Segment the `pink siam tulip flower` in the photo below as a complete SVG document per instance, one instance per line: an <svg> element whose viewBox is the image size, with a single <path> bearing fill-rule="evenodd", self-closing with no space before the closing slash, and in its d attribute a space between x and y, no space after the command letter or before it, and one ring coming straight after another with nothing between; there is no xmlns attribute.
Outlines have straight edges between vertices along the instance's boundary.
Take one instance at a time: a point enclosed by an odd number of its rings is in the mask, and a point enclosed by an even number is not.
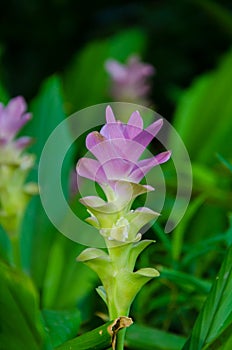
<svg viewBox="0 0 232 350"><path fill-rule="evenodd" d="M149 64L141 62L138 56L135 55L128 58L126 65L112 59L107 60L105 66L106 70L110 75L112 80L111 83L111 93L114 100L118 101L122 101L135 103L143 105L149 105L148 96L151 87L150 85L149 78L156 72L153 66Z"/></svg>
<svg viewBox="0 0 232 350"><path fill-rule="evenodd" d="M155 166L164 163L170 158L171 152L167 151L159 154L149 159L139 160L139 158L148 145L160 130L163 124L162 119L157 120L145 129L143 129L143 121L138 111L133 112L127 124L121 122L116 120L110 106L106 108L106 120L107 122L99 132L94 131L87 136L86 143L87 148L97 159L81 158L77 165L77 171L78 175L85 177L97 182L101 185L107 184L114 188L116 181L127 181L133 183L139 183L144 176Z"/></svg>
<svg viewBox="0 0 232 350"><path fill-rule="evenodd" d="M27 176L34 164L34 155L22 153L26 147L31 143L31 138L26 136L17 138L16 137L21 128L30 120L32 114L26 113L27 106L23 97L19 96L10 100L6 107L0 102L0 187L0 224L8 234L14 246L17 241L25 209L32 195L38 194L38 186L34 183L26 183ZM19 264L18 258L17 247L16 250L16 254L14 263Z"/></svg>
<svg viewBox="0 0 232 350"><path fill-rule="evenodd" d="M19 96L14 98L9 102L7 106L5 106L0 102L0 146L4 146L13 145L14 148L20 151L30 144L31 138L27 137L21 137L15 141L14 139L17 134L21 129L31 118L31 113L25 113L27 106L25 101L23 97Z"/></svg>
<svg viewBox="0 0 232 350"><path fill-rule="evenodd" d="M97 229L103 238L108 252L94 248L87 248L78 256L77 260L83 262L97 273L103 284L97 290L108 307L110 319L129 314L130 306L136 295L143 285L153 278L159 276L159 272L152 268L144 268L134 272L136 261L141 252L149 245L155 241L151 240L141 240L143 227L150 222L158 217L159 213L145 207L140 207L133 209L132 205L136 197L153 190L152 186L140 184L141 180L152 167L165 162L170 158L171 152L167 151L159 154L148 159L140 160L140 156L162 127L162 118L156 121L144 129L142 119L138 111L133 112L127 124L117 121L109 105L106 110L106 123L99 132L91 132L86 139L86 146L96 159L84 158L80 159L77 165L77 175L90 179L99 183L106 195L106 200L97 196L89 196L79 199L91 216L85 220Z"/></svg>
<svg viewBox="0 0 232 350"><path fill-rule="evenodd" d="M103 190L107 199L106 201L99 197L95 196L88 196L80 199L80 201L88 210L91 215L87 220L90 224L99 229L99 232L110 241L125 242L131 242L141 238L141 236L135 228L141 229L135 223L137 219L142 223L141 227L154 218L159 216L159 214L147 208L139 208L131 212L131 206L136 197L140 195L154 190L154 188L148 185L143 185L139 183L147 173L155 166L165 162L171 157L171 152L167 151L147 159L138 160L148 145L160 130L163 124L162 119L156 121L143 130L143 121L138 111L132 113L127 124L117 121L110 106L106 107L106 123L99 132L94 131L89 134L86 139L86 145L89 151L94 155L96 159L86 158L81 158L77 164L77 172L78 176L84 177L99 183Z"/></svg>

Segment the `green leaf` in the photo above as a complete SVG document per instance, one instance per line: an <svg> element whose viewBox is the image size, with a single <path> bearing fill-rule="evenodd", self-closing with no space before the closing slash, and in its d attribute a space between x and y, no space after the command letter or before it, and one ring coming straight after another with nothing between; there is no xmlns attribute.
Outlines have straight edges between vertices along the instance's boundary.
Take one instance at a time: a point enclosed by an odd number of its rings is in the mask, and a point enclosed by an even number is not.
<svg viewBox="0 0 232 350"><path fill-rule="evenodd" d="M105 286L105 283L108 284L112 277L112 273L113 269L112 263L110 257L106 252L101 249L93 248L88 248L81 252L81 254L77 257L77 261L85 263L88 266L94 271L96 272L103 283Z"/></svg>
<svg viewBox="0 0 232 350"><path fill-rule="evenodd" d="M58 346L62 344L66 341L76 336L78 332L80 326L81 320L80 312L75 309L74 310L62 311L61 310L57 311L53 310L43 310L42 313L46 329L49 336L51 340L51 342L54 347Z"/></svg>
<svg viewBox="0 0 232 350"><path fill-rule="evenodd" d="M215 200L219 203L227 204L227 206L230 206L231 200L231 192L227 191L227 187L229 187L229 179L226 178L226 174L222 177L222 173L216 172L211 166L210 168L201 163L192 163L193 177L193 188L194 192L199 193L203 193L207 199L215 201Z"/></svg>
<svg viewBox="0 0 232 350"><path fill-rule="evenodd" d="M214 71L197 79L193 84L183 95L177 108L174 118L174 126L178 131L184 142L190 154L190 159L195 160L209 164L214 164L216 160L216 152L222 154L226 158L231 156L232 141L231 136L232 120L231 116L232 110L232 101L230 93L232 88L232 51L229 51L223 58L218 68ZM201 147L199 147L199 139L201 143Z"/></svg>
<svg viewBox="0 0 232 350"><path fill-rule="evenodd" d="M183 350L196 350L209 349L215 342L224 344L227 340L231 333L232 323L232 308L231 301L232 279L232 245L229 249L221 267L220 271L214 283L211 291L194 325L192 333L188 342L184 345Z"/></svg>
<svg viewBox="0 0 232 350"><path fill-rule="evenodd" d="M230 350L232 346L232 336L225 342L227 343L225 343L219 348L216 349L218 350ZM213 348L210 350L215 350L216 348L213 349Z"/></svg>
<svg viewBox="0 0 232 350"><path fill-rule="evenodd" d="M28 349L33 350L40 350L45 348L45 336L40 316L38 296L34 287L30 279L20 271L12 268L0 262L0 325L1 323L0 332L0 348L10 350Z"/></svg>
<svg viewBox="0 0 232 350"><path fill-rule="evenodd" d="M76 261L76 256L83 250L83 246L77 243L72 241L64 236L59 234L51 247L43 285L42 304L44 308L57 309L69 309L74 307L77 305L83 307L83 299L87 299L96 286L97 275L84 264L78 264Z"/></svg>
<svg viewBox="0 0 232 350"><path fill-rule="evenodd" d="M183 272L169 269L164 267L159 267L160 275L160 279L164 278L168 280L173 282L185 290L190 292L196 290L200 293L204 293L205 294L209 293L209 291L211 287L211 283L204 280Z"/></svg>
<svg viewBox="0 0 232 350"><path fill-rule="evenodd" d="M56 240L52 246L50 252L49 256L48 263L44 279L43 288L42 300L42 304L44 308L54 307L54 301L56 297L57 291L59 288L60 281L62 280L62 270L65 263L64 248L60 245L58 240Z"/></svg>
<svg viewBox="0 0 232 350"><path fill-rule="evenodd" d="M160 276L160 274L156 269L152 268L143 268L138 270L133 274L140 277L137 278L143 277L142 278L144 277L149 279L150 280L152 278Z"/></svg>
<svg viewBox="0 0 232 350"><path fill-rule="evenodd" d="M126 344L130 349L137 350L135 349L142 350L179 350L183 345L185 341L185 338L177 335L159 330L152 328L135 324L134 324L127 330L126 337Z"/></svg>
<svg viewBox="0 0 232 350"><path fill-rule="evenodd" d="M217 339L207 346L206 347L207 350L231 350L232 342L232 334L231 336L232 329L232 325L230 325Z"/></svg>
<svg viewBox="0 0 232 350"><path fill-rule="evenodd" d="M230 170L231 173L232 171L232 164L225 159L222 155L218 154L217 155L218 158L225 167Z"/></svg>
<svg viewBox="0 0 232 350"><path fill-rule="evenodd" d="M34 142L33 143L29 150L37 156L37 163L39 162L39 158L46 142L48 138L51 133L59 123L63 121L66 116L64 112L64 104L62 94L61 85L61 81L59 77L54 75L45 80L41 86L39 91L36 97L32 101L28 107L28 109L32 114L32 119L27 123L23 129L23 134L28 135L34 138ZM38 179L35 172L33 180Z"/></svg>
<svg viewBox="0 0 232 350"><path fill-rule="evenodd" d="M216 249L220 249L220 245L218 244L226 243L228 247L229 246L231 245L232 241L232 223L231 223L229 228L227 231L214 236L196 243L197 244L186 245L186 255L182 258L181 263L182 267L187 265L193 260L199 259L199 257L203 256L207 253ZM232 218L229 218L230 221Z"/></svg>
<svg viewBox="0 0 232 350"><path fill-rule="evenodd" d="M164 231L160 224L156 221L152 226L151 228L155 233L157 237L168 252L170 252L172 247L171 244L170 238L169 237Z"/></svg>
<svg viewBox="0 0 232 350"><path fill-rule="evenodd" d="M105 303L107 306L107 297L106 292L103 286L100 286L96 288L96 290L99 295Z"/></svg>
<svg viewBox="0 0 232 350"><path fill-rule="evenodd" d="M202 293L206 294L209 293L211 287L211 283L205 280L195 277L190 274L185 273L180 271L173 270L159 266L160 276L160 280L165 279L174 283L179 286L184 290L189 291L193 291L197 290L199 292L197 293Z"/></svg>
<svg viewBox="0 0 232 350"><path fill-rule="evenodd" d="M155 243L155 241L151 240L142 240L133 244L130 250L129 257L128 266L133 270L137 259L138 257L144 249L146 249L151 243Z"/></svg>
<svg viewBox="0 0 232 350"><path fill-rule="evenodd" d="M88 248L81 252L82 253L78 256L77 260L81 262L87 262L90 260L100 259L106 261L110 261L110 258L108 254L104 251L100 249L94 248Z"/></svg>
<svg viewBox="0 0 232 350"><path fill-rule="evenodd" d="M174 231L172 237L172 251L173 259L177 261L180 257L183 247L184 234L187 232L186 228L192 218L196 212L205 200L205 197L202 195L193 200L189 206L185 215L181 222L179 224Z"/></svg>
<svg viewBox="0 0 232 350"><path fill-rule="evenodd" d="M29 108L33 115L32 119L26 126L23 131L23 135L28 135L34 138L34 145L28 150L36 155L36 165L30 175L29 179L37 182L38 172L38 165L42 150L49 136L59 123L63 121L65 117L63 109L63 100L61 92L61 80L56 76L52 76L44 82L38 94L31 104ZM51 245L56 233L55 229L48 218L41 204L39 195L31 200L26 213L22 229L22 254L24 267L31 272L36 283L40 287L42 286L50 249ZM70 168L71 158L70 161L65 163L63 171L66 179L68 179ZM68 190L68 180L63 188L65 195ZM68 129L63 138L70 138Z"/></svg>
<svg viewBox="0 0 232 350"><path fill-rule="evenodd" d="M159 276L159 272L155 269L151 268L142 268L135 272L131 272L126 269L120 270L117 275L117 279L112 278L109 282L106 288L107 295L109 296L108 303L108 307L111 312L114 307L118 314L126 315L134 299L143 286L153 278Z"/></svg>
<svg viewBox="0 0 232 350"><path fill-rule="evenodd" d="M1 259L7 262L9 262L11 257L10 256L11 250L11 246L9 238L7 234L1 225L0 226L0 255Z"/></svg>
<svg viewBox="0 0 232 350"><path fill-rule="evenodd" d="M225 234L225 239L227 243L228 246L232 245L232 213L230 213L228 218L229 220L229 227Z"/></svg>

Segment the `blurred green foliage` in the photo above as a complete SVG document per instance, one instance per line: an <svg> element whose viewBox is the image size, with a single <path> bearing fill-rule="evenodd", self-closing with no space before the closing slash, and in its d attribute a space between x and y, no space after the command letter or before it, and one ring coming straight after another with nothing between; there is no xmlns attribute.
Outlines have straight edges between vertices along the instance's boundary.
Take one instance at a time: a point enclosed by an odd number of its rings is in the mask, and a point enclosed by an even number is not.
<svg viewBox="0 0 232 350"><path fill-rule="evenodd" d="M0 5L0 100L6 103L9 97L20 93L27 96L33 120L24 128L23 133L33 137L34 141L30 151L36 154L37 163L30 176L32 180L37 180L39 158L47 138L52 131L68 114L87 106L109 100L108 86L109 80L104 68L104 62L109 56L124 62L128 55L136 51L142 58L156 67L152 96L155 108L171 121L183 139L191 158L193 170L193 192L189 207L182 221L172 233L167 236L162 230L168 211L175 199L175 177L171 170L167 179L168 199L161 217L146 234L146 238L156 239L157 243L146 249L135 267L154 266L161 272L159 279L146 285L136 298L130 313L135 322L134 328L128 329L126 348L131 349L184 349L230 349L231 344L232 306L230 295L231 284L232 202L232 101L230 96L232 89L232 55L231 51L232 31L231 3L227 1L163 1L138 3L134 2L98 2L85 10L81 3L70 1L55 1L43 2L35 0L31 2L9 1ZM106 309L95 291L99 282L94 274L85 266L74 260L84 247L62 236L50 223L38 197L32 200L26 212L21 234L21 247L24 273L12 269L6 264L11 252L5 231L0 230L0 256L6 262L1 264L0 274L0 350L25 350L30 343L31 349L50 349L69 339L99 326L106 317ZM70 155L63 169L63 177L68 179L81 150L80 140L75 154ZM62 186L67 197L69 189L67 181Z"/></svg>
<svg viewBox="0 0 232 350"><path fill-rule="evenodd" d="M38 294L33 284L28 276L26 276L21 272L13 269L1 262L0 273L1 286L0 289L0 304L1 308L0 315L0 322L1 326L0 335L0 349L24 349L30 346L30 349L34 350L45 349L49 349L49 346L45 345L45 333L42 325L40 316Z"/></svg>

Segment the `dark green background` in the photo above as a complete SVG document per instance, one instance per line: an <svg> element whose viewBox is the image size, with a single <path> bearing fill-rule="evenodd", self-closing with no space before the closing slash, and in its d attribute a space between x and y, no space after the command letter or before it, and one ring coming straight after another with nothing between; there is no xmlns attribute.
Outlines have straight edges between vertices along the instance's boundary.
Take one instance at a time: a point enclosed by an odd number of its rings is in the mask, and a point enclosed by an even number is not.
<svg viewBox="0 0 232 350"><path fill-rule="evenodd" d="M30 99L35 96L43 79L56 72L61 72L65 70L73 56L89 41L110 36L123 29L135 27L142 28L146 33L148 40L148 46L145 59L156 67L157 72L154 81L152 94L155 98L158 111L169 119L179 92L190 84L196 76L215 67L223 53L231 46L232 38L232 22L230 18L232 4L230 0L216 1L173 1L110 1L84 2L73 0L45 0L11 1L1 1L0 8L0 51L1 63L0 78L12 96L21 94Z"/></svg>

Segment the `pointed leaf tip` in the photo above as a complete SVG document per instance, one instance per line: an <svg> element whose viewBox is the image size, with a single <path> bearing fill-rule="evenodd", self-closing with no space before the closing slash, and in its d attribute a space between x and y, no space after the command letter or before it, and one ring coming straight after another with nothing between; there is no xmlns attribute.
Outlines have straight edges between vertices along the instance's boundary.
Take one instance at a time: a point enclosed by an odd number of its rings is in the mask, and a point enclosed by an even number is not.
<svg viewBox="0 0 232 350"><path fill-rule="evenodd" d="M135 274L139 274L138 275L150 278L152 278L160 276L160 275L159 271L153 268L142 268L135 272Z"/></svg>
<svg viewBox="0 0 232 350"><path fill-rule="evenodd" d="M98 286L96 289L97 292L102 299L105 303L107 306L107 295L105 290L103 286Z"/></svg>
<svg viewBox="0 0 232 350"><path fill-rule="evenodd" d="M93 248L87 248L79 254L79 256L75 259L80 262L84 262L95 259L99 258L105 260L110 260L110 259L109 255L102 250L101 249Z"/></svg>

